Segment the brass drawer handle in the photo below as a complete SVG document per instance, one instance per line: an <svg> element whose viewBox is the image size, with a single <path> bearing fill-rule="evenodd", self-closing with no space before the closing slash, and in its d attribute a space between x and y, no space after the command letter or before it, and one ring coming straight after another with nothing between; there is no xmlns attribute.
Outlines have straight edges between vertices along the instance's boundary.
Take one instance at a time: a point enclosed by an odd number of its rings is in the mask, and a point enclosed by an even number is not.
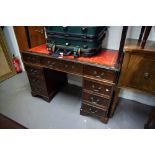
<svg viewBox="0 0 155 155"><path fill-rule="evenodd" d="M72 69L76 68L74 67L76 66L72 66Z"/></svg>
<svg viewBox="0 0 155 155"><path fill-rule="evenodd" d="M98 92L103 88L101 87L97 87L99 88L95 89L94 90L95 86L94 84L92 85L93 91Z"/></svg>
<svg viewBox="0 0 155 155"><path fill-rule="evenodd" d="M93 101L94 99L93 95L92 97L91 95L90 100Z"/></svg>
<svg viewBox="0 0 155 155"><path fill-rule="evenodd" d="M28 60L31 60L31 57L27 57Z"/></svg>
<svg viewBox="0 0 155 155"><path fill-rule="evenodd" d="M38 72L38 71L34 69L30 69L31 74L34 74Z"/></svg>
<svg viewBox="0 0 155 155"><path fill-rule="evenodd" d="M95 110L91 108L89 108L90 112L94 114L98 112L98 110Z"/></svg>
<svg viewBox="0 0 155 155"><path fill-rule="evenodd" d="M93 96L92 97L91 95L90 100L93 104L99 104L100 100L98 97L96 100L96 102Z"/></svg>
<svg viewBox="0 0 155 155"><path fill-rule="evenodd" d="M32 79L32 82L37 82L39 80L35 79Z"/></svg>
<svg viewBox="0 0 155 155"><path fill-rule="evenodd" d="M92 86L93 90L95 87L94 83Z"/></svg>
<svg viewBox="0 0 155 155"><path fill-rule="evenodd" d="M94 89L95 92L99 92L99 90L98 89Z"/></svg>
<svg viewBox="0 0 155 155"><path fill-rule="evenodd" d="M92 72L94 73L95 77L100 78L104 78L102 77L106 74L102 73L100 74L102 75L97 75L97 71Z"/></svg>
<svg viewBox="0 0 155 155"><path fill-rule="evenodd" d="M98 89L94 89L94 91L98 92L103 88L101 87L96 88Z"/></svg>
<svg viewBox="0 0 155 155"><path fill-rule="evenodd" d="M43 29L39 30L37 30L37 29L33 31L38 32L42 34L44 33L44 30Z"/></svg>
<svg viewBox="0 0 155 155"><path fill-rule="evenodd" d="M47 61L48 65L52 66L55 65L55 62L48 61L48 63Z"/></svg>
<svg viewBox="0 0 155 155"><path fill-rule="evenodd" d="M106 93L107 92L111 91L109 89L105 89Z"/></svg>
<svg viewBox="0 0 155 155"><path fill-rule="evenodd" d="M68 65L65 65L65 68L68 68Z"/></svg>
<svg viewBox="0 0 155 155"><path fill-rule="evenodd" d="M93 104L96 104L96 101L95 103L94 98L95 97L91 96L90 99Z"/></svg>
<svg viewBox="0 0 155 155"><path fill-rule="evenodd" d="M95 100L98 102L100 102L100 99Z"/></svg>
<svg viewBox="0 0 155 155"><path fill-rule="evenodd" d="M151 75L147 72L145 74L144 72L144 77L145 79L149 79Z"/></svg>
<svg viewBox="0 0 155 155"><path fill-rule="evenodd" d="M103 89L101 88L103 87L98 87L99 90Z"/></svg>
<svg viewBox="0 0 155 155"><path fill-rule="evenodd" d="M93 74L96 75L97 73L97 71L94 71Z"/></svg>

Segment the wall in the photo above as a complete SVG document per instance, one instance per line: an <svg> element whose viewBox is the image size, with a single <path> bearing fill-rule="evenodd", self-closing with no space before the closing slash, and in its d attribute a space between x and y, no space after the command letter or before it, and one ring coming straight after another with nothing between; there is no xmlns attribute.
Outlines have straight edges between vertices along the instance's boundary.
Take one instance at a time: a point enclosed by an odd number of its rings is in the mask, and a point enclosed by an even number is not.
<svg viewBox="0 0 155 155"><path fill-rule="evenodd" d="M25 71L24 66L22 62L20 53L16 39L14 31L12 26L7 26L5 27L4 27L3 31L5 36L9 51L12 56L13 54L19 58L20 59L20 63L23 71L24 69Z"/></svg>
<svg viewBox="0 0 155 155"><path fill-rule="evenodd" d="M105 48L117 50L119 49L119 45L121 37L122 27L123 26L112 26L110 27L109 28L108 33L102 45ZM122 89L120 95L120 97L137 101L148 105L152 105L155 106L155 98L154 96L138 92L132 90ZM10 51L13 53L21 59L21 55L20 54L15 36L13 29L14 28L10 26L6 26L4 30L5 36L6 36ZM128 31L127 38L132 38L137 39L139 35L141 27L137 26L135 28L135 26L133 27L129 27ZM82 86L82 78L68 74L68 77L69 83L74 84L80 86ZM154 40L155 42L155 27L153 27L150 34L148 39L150 40ZM23 65L22 63L22 68L24 68Z"/></svg>

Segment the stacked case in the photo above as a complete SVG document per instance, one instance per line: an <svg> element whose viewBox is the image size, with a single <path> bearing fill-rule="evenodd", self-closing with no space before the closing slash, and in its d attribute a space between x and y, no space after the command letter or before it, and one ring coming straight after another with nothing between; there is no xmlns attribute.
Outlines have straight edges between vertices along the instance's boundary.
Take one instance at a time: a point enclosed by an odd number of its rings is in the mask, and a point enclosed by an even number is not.
<svg viewBox="0 0 155 155"><path fill-rule="evenodd" d="M81 52L80 53L80 55L85 56L92 56L99 52L101 48L103 39L104 39L106 34L107 28L106 26L87 27L85 26L47 26L45 27L46 39L46 44L49 51L54 52L61 50L68 52L69 51L75 53Z"/></svg>

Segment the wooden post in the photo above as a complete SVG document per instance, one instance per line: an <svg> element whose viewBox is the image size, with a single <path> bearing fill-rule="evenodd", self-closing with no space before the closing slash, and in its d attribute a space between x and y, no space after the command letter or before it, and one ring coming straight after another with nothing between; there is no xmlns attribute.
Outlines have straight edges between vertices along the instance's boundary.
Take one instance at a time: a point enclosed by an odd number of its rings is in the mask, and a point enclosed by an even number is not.
<svg viewBox="0 0 155 155"><path fill-rule="evenodd" d="M119 50L117 61L117 63L118 63L122 62L123 56L123 51L126 38L128 27L129 26L123 26L123 28L121 38Z"/></svg>

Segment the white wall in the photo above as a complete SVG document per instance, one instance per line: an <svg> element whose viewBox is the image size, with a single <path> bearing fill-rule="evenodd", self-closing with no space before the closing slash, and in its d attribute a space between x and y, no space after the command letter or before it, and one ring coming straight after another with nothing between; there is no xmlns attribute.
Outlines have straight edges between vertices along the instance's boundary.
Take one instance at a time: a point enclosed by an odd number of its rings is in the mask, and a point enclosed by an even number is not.
<svg viewBox="0 0 155 155"><path fill-rule="evenodd" d="M9 51L12 56L13 54L19 58L22 70L24 71L24 66L22 62L21 57L18 46L14 31L13 27L11 26L8 26L4 27L3 31L5 36Z"/></svg>
<svg viewBox="0 0 155 155"><path fill-rule="evenodd" d="M119 45L121 37L122 27L123 26L112 26L110 27L109 28L108 33L102 45L105 48L117 50L119 49ZM123 98L134 100L148 105L151 105L155 106L155 96L149 95L144 93L140 93L132 90L122 89L120 95ZM13 27L9 26L7 27L5 27L4 32L7 39L10 51L20 58L21 61L21 57L17 43L14 32ZM137 26L135 27L129 27L127 37L130 38L138 39L141 27ZM74 84L80 86L82 86L82 78L75 76L69 74L68 77L69 83ZM154 40L155 42L155 27L153 27L150 34L148 39L150 40ZM24 68L23 65L22 63L22 68Z"/></svg>

